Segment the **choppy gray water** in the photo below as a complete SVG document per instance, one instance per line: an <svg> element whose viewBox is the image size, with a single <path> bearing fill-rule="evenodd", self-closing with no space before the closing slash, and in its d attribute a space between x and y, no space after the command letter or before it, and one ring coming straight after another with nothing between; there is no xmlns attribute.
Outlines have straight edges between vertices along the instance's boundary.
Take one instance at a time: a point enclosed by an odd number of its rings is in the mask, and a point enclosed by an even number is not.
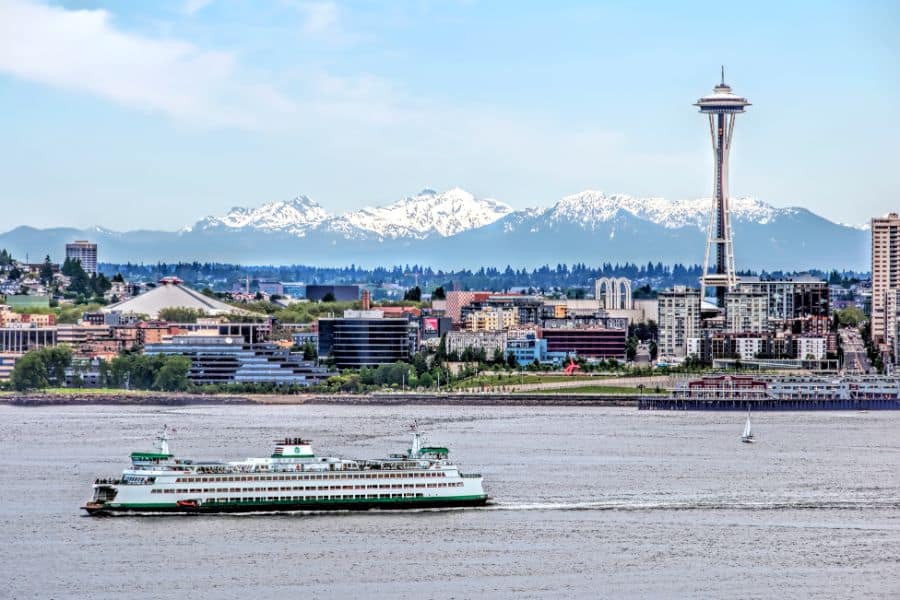
<svg viewBox="0 0 900 600"><path fill-rule="evenodd" d="M67 407L37 408L0 407L0 562L6 582L0 596L15 598L313 598L814 597L900 597L900 412L760 413L753 419L757 445L740 444L744 415L736 413L640 413L632 409L473 407L203 407L173 408ZM274 438L297 434L312 438L319 453L373 458L408 447L407 428L415 418L434 443L446 444L465 471L483 473L495 507L438 511L268 515L87 518L79 513L94 477L118 475L132 450L151 448L153 435L165 423L178 429L171 446L179 456L214 459L269 455Z"/></svg>

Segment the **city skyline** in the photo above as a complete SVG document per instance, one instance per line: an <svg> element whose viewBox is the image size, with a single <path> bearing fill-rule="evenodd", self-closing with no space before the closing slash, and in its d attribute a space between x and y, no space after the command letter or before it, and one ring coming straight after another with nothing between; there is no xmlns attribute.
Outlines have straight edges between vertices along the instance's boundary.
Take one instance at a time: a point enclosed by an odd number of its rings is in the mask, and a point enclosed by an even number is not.
<svg viewBox="0 0 900 600"><path fill-rule="evenodd" d="M244 2L170 2L146 6L80 2L48 4L22 0L0 0L0 103L10 141L0 153L6 230L18 225L172 229L237 205L254 206L306 193L333 213L394 202L427 186L443 190L457 186L523 209L587 189L680 199L709 197L709 150L689 103L718 79L719 64L725 63L729 80L756 104L735 145L731 197L750 195L776 206L803 206L836 222L859 225L894 208L900 177L890 166L891 148L900 123L889 109L898 98L896 8L834 3L816 6L816 22L805 18L814 5L762 6L712 18L701 4L634 8L559 4L551 12L529 4L514 12L477 3L395 5L389 10L357 3L287 2L263 8ZM857 126L859 106L884 114L877 129Z"/></svg>

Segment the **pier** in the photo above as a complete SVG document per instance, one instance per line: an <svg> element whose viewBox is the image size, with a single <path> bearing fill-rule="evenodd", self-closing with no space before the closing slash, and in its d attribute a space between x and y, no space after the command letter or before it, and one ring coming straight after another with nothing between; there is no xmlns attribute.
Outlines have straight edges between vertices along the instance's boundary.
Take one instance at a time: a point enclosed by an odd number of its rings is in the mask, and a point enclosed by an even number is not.
<svg viewBox="0 0 900 600"><path fill-rule="evenodd" d="M900 396L877 398L789 398L785 399L773 398L714 398L654 397L642 397L638 399L638 409L643 410L721 411L745 411L749 408L753 411L822 411L845 410L900 410Z"/></svg>

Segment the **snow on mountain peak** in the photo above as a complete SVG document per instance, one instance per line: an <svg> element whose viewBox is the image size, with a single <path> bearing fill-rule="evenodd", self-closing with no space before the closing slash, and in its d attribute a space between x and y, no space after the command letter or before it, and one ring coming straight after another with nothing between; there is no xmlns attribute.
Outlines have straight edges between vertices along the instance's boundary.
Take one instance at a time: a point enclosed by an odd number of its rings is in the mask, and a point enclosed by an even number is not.
<svg viewBox="0 0 900 600"><path fill-rule="evenodd" d="M711 198L706 198L683 200L667 200L661 197L639 198L623 194L607 195L601 191L587 190L563 198L547 212L547 217L552 221L568 221L592 230L600 223L609 221L621 212L673 229L688 226L693 226L704 229L708 220ZM789 212L793 209L778 209L751 197L731 198L731 214L735 220L753 221L762 224L768 223L775 215Z"/></svg>
<svg viewBox="0 0 900 600"><path fill-rule="evenodd" d="M493 199L477 198L472 194L458 187L439 193L427 188L416 195L383 207L368 207L346 214L341 218L347 225L388 238L411 237L421 239L435 233L443 237L451 236L466 230L478 228L492 223L512 212L512 207Z"/></svg>
<svg viewBox="0 0 900 600"><path fill-rule="evenodd" d="M203 229L222 226L237 229L250 228L265 231L282 231L302 236L309 230L313 229L329 218L328 213L317 203L303 194L290 200L271 202L256 208L234 207L225 215L221 217L209 217L200 223Z"/></svg>
<svg viewBox="0 0 900 600"><path fill-rule="evenodd" d="M706 230L711 199L669 200L659 197L640 198L622 194L606 194L602 191L588 190L564 197L548 209L538 208L515 211L504 203L488 198L479 198L457 186L442 192L426 188L417 194L385 206L364 208L338 216L330 215L318 203L303 195L284 201L271 202L255 208L235 207L223 216L206 218L197 223L194 229L230 228L286 233L302 237L314 231L330 232L348 239L424 239L431 236L450 237L462 232L483 227L502 219L504 231L513 231L527 222L530 230L538 231L546 224L568 224L594 231L602 224L628 215L672 229L692 227ZM795 213L797 209L776 208L750 197L731 198L733 220L767 224L776 216Z"/></svg>

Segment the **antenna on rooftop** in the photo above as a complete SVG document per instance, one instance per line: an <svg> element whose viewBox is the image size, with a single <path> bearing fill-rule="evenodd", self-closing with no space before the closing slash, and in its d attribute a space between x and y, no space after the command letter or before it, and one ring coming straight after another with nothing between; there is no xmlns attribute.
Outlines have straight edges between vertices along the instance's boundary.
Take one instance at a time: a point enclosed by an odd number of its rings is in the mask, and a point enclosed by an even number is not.
<svg viewBox="0 0 900 600"><path fill-rule="evenodd" d="M721 68L721 85L723 86L725 85L724 70L724 65L722 65Z"/></svg>

